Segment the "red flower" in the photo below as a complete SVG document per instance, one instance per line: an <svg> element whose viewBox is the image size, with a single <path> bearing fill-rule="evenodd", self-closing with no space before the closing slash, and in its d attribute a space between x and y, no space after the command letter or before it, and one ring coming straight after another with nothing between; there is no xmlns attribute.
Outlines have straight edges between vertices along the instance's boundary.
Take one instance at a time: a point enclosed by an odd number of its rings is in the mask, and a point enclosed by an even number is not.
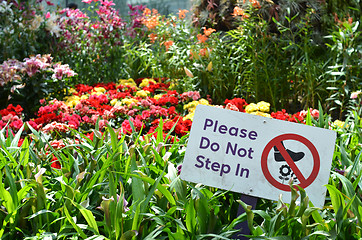
<svg viewBox="0 0 362 240"><path fill-rule="evenodd" d="M53 155L53 157L51 161L51 167L57 169L61 169L61 165L60 162L59 162L57 157Z"/></svg>
<svg viewBox="0 0 362 240"><path fill-rule="evenodd" d="M235 98L231 100L226 99L224 103L226 106L229 102L230 103L238 108L240 112L245 112L245 111L244 107L248 105L246 101L244 99L240 98Z"/></svg>

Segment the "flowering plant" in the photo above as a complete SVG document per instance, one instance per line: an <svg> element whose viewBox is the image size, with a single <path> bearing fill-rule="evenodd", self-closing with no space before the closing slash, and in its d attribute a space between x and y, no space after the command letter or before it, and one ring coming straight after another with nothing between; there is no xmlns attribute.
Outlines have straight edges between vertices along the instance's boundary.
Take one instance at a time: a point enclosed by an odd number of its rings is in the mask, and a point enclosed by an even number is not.
<svg viewBox="0 0 362 240"><path fill-rule="evenodd" d="M66 64L54 63L50 54L44 55L38 55L25 58L22 62L15 59L10 59L4 62L0 65L0 85L2 88L0 92L2 97L1 105L3 108L10 103L14 104L19 104L23 107L27 117L32 117L37 109L39 108L39 100L45 97L60 97L64 96L63 88L71 83L70 78L77 74Z"/></svg>
<svg viewBox="0 0 362 240"><path fill-rule="evenodd" d="M32 54L43 53L47 53L52 42L52 38L47 30L48 23L44 17L45 15L44 5L48 8L52 8L53 3L47 0L43 2L43 0L18 1L14 0L2 0L0 3L0 49L2 49L0 57L0 63L10 58L22 59Z"/></svg>
<svg viewBox="0 0 362 240"><path fill-rule="evenodd" d="M136 33L132 29L137 27L136 17L134 17L132 27L127 26L126 21L122 19L119 13L114 7L115 4L111 1L103 0L95 2L84 0L89 6L88 11L83 11L79 9L74 9L66 8L54 13L58 16L56 21L59 28L58 42L57 46L56 57L71 65L78 74L77 78L80 83L92 85L97 82L106 82L115 81L124 75L122 65L124 61L124 51L123 46L127 32L132 36Z"/></svg>

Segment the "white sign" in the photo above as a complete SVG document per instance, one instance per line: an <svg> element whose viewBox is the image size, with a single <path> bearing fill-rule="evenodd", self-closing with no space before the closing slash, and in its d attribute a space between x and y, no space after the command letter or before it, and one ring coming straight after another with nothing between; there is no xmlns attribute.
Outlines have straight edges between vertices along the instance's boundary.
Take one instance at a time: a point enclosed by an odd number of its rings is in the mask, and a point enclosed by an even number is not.
<svg viewBox="0 0 362 240"><path fill-rule="evenodd" d="M314 206L323 207L326 193L324 185L328 183L329 175L335 146L336 132L330 130L274 119L203 105L198 105L196 109L180 177L184 180L241 193L252 196L274 200L278 200L281 193L284 202L289 203L291 198L289 182L293 181L293 185L298 185L304 188Z"/></svg>

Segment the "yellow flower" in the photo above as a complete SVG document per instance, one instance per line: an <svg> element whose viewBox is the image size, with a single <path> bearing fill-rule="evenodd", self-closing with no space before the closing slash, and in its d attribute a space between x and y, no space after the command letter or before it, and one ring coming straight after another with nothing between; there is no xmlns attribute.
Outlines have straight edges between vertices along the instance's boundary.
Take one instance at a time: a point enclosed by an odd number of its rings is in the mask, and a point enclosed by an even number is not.
<svg viewBox="0 0 362 240"><path fill-rule="evenodd" d="M97 95L98 96L104 94L101 92L93 91L93 93L92 91L90 95Z"/></svg>
<svg viewBox="0 0 362 240"><path fill-rule="evenodd" d="M118 99L114 98L116 99L112 99L110 102L110 103L112 106L116 105L116 104L118 101Z"/></svg>
<svg viewBox="0 0 362 240"><path fill-rule="evenodd" d="M194 108L200 103L197 101L191 101L193 102L189 102L189 103L184 105L183 108L185 110L192 108Z"/></svg>
<svg viewBox="0 0 362 240"><path fill-rule="evenodd" d="M199 104L205 105L209 105L209 104L208 100L202 98L202 99L199 100Z"/></svg>
<svg viewBox="0 0 362 240"><path fill-rule="evenodd" d="M145 98L151 93L149 91L141 90L136 92L136 96Z"/></svg>
<svg viewBox="0 0 362 240"><path fill-rule="evenodd" d="M197 105L201 104L202 105L209 105L209 102L205 99L201 99L197 101L193 101L185 105L183 106L185 107L183 107L185 111L186 109L191 113L195 111Z"/></svg>
<svg viewBox="0 0 362 240"><path fill-rule="evenodd" d="M193 121L194 116L194 112L191 112L184 117L183 118L184 121L188 119L192 121Z"/></svg>
<svg viewBox="0 0 362 240"><path fill-rule="evenodd" d="M251 103L245 107L246 114L247 113L249 113L254 112L258 110L259 110L257 104L253 103Z"/></svg>
<svg viewBox="0 0 362 240"><path fill-rule="evenodd" d="M79 103L80 103L80 97L79 97L75 95L67 97L66 98L65 104L69 107L73 108L74 107Z"/></svg>
<svg viewBox="0 0 362 240"><path fill-rule="evenodd" d="M79 98L82 100L90 98L89 97L89 95L87 94L83 95Z"/></svg>
<svg viewBox="0 0 362 240"><path fill-rule="evenodd" d="M94 90L95 92L104 93L106 92L106 89L102 87L95 87Z"/></svg>
<svg viewBox="0 0 362 240"><path fill-rule="evenodd" d="M344 128L345 122L344 121L336 120L333 122L333 126L334 125L340 128Z"/></svg>
<svg viewBox="0 0 362 240"><path fill-rule="evenodd" d="M73 88L69 88L68 90L69 94L74 94L72 93L78 92Z"/></svg>
<svg viewBox="0 0 362 240"><path fill-rule="evenodd" d="M126 98L122 99L121 103L126 105L129 106L133 103L137 103L139 101L137 99L131 98Z"/></svg>
<svg viewBox="0 0 362 240"><path fill-rule="evenodd" d="M265 112L269 112L270 108L270 103L268 103L264 101L261 101L257 103L257 107L259 111Z"/></svg>
<svg viewBox="0 0 362 240"><path fill-rule="evenodd" d="M154 95L154 99L158 100L164 95L162 94L156 94L158 95Z"/></svg>
<svg viewBox="0 0 362 240"><path fill-rule="evenodd" d="M177 86L176 83L173 82L170 84L168 89L173 89Z"/></svg>
<svg viewBox="0 0 362 240"><path fill-rule="evenodd" d="M152 79L145 78L145 80L144 78L139 86L140 87L144 87L149 86L150 82L154 83L155 85L156 83L156 81Z"/></svg>
<svg viewBox="0 0 362 240"><path fill-rule="evenodd" d="M258 111L254 111L256 112L252 112L249 114L261 116L265 117L272 118L270 114L264 112Z"/></svg>
<svg viewBox="0 0 362 240"><path fill-rule="evenodd" d="M118 81L119 85L121 85L133 87L137 87L137 85L132 78L128 78L130 79L121 79Z"/></svg>

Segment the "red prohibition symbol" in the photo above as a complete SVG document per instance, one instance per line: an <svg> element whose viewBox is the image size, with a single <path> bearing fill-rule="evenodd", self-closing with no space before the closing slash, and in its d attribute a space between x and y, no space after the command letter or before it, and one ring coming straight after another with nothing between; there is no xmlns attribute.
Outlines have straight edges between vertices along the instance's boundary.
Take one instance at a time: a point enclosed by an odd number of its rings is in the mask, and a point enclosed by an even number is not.
<svg viewBox="0 0 362 240"><path fill-rule="evenodd" d="M276 180L271 174L269 170L267 161L269 153L275 145L276 146L297 178L300 182L298 185L303 188L308 187L316 178L319 172L320 168L320 158L317 150L313 144L309 140L302 136L295 134L284 134L276 137L271 140L266 146L263 151L261 159L261 165L263 173L267 180L275 187L281 190L286 191L291 191L290 186L286 184L283 184ZM298 167L288 153L282 143L285 140L293 140L298 141L305 145L309 149L312 154L313 160L313 168L311 174L307 178L303 175Z"/></svg>

